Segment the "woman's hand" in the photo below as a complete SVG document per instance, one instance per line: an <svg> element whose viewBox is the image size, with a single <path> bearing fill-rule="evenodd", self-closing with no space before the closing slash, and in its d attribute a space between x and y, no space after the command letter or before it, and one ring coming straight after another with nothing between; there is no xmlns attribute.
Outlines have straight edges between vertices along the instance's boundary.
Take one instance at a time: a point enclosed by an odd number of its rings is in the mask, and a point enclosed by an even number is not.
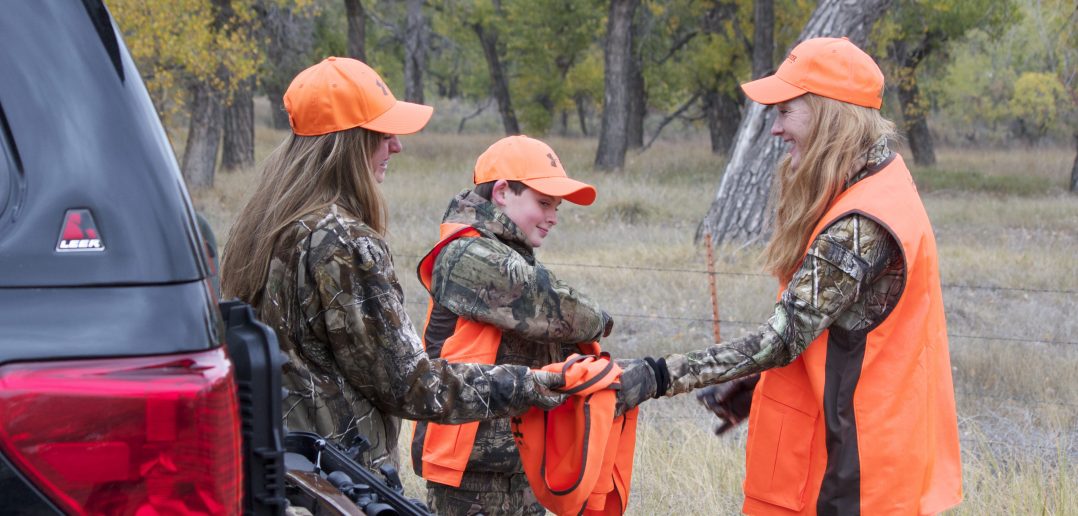
<svg viewBox="0 0 1078 516"><path fill-rule="evenodd" d="M559 392L565 385L564 375L540 370L531 370L529 374L532 380L531 384L531 388L526 391L525 395L531 405L538 407L545 410L550 410L560 405L567 399L568 395Z"/></svg>

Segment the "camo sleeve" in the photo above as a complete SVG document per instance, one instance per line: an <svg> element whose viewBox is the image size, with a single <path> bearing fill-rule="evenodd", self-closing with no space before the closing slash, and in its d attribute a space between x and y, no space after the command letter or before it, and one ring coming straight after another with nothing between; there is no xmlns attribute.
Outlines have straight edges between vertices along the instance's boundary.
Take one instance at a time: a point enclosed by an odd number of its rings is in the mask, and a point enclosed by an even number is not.
<svg viewBox="0 0 1078 516"><path fill-rule="evenodd" d="M540 264L531 265L519 254L495 239L479 237L457 239L447 245L435 261L431 294L436 302L459 316L493 325L531 340L563 344L572 344L595 340L603 329L605 322L600 307L576 289L555 277L553 273Z"/></svg>
<svg viewBox="0 0 1078 516"><path fill-rule="evenodd" d="M324 327L329 352L347 382L385 413L410 419L454 423L505 417L522 413L538 400L535 383L528 368L520 366L492 366L461 363L453 364L427 357L403 305L403 294L396 277L387 245L379 238L366 236L351 239L339 238L335 244L312 251L308 267L321 307L312 318L323 318L316 326Z"/></svg>
<svg viewBox="0 0 1078 516"><path fill-rule="evenodd" d="M904 266L900 247L892 235L881 225L869 218L858 214L852 214L838 220L823 231L811 245L799 270L795 273L769 319L756 333L701 350L665 357L671 377L671 385L666 394L674 395L788 364L798 357L813 340L834 323L849 330L866 327L886 315L901 290Z"/></svg>

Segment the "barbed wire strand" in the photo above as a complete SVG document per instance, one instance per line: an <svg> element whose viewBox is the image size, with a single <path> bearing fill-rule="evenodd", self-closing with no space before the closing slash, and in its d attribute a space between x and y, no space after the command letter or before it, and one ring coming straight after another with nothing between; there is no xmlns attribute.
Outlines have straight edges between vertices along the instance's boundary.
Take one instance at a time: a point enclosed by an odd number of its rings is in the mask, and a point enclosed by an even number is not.
<svg viewBox="0 0 1078 516"><path fill-rule="evenodd" d="M1035 339L1005 336L988 336L957 334L948 333L948 337L981 340L1015 342L1055 345L1071 345L1078 346L1078 342ZM629 319L670 320L710 324L713 320L709 318L659 315L620 313L611 312L610 315ZM720 319L719 323L755 327L763 324L762 322ZM405 303L420 306L428 306L426 301L411 300Z"/></svg>
<svg viewBox="0 0 1078 516"><path fill-rule="evenodd" d="M1034 339L1004 336L988 336L957 334L948 333L948 337L969 339L1031 343L1055 345L1078 345L1078 342ZM646 319L675 320L692 322L707 323L711 322L710 318L668 316L658 315L612 313L610 315L624 317L630 319ZM719 323L727 323L737 325L757 326L764 323L758 322L720 319Z"/></svg>
<svg viewBox="0 0 1078 516"><path fill-rule="evenodd" d="M736 271L717 271L711 272L702 269L680 268L672 268L651 266L620 265L575 263L569 262L543 262L547 265L565 267L592 268L604 269L683 273L710 274L723 276L774 278L770 274ZM1076 295L1078 290L1072 289L1057 289L1018 287L1011 287L987 285L977 285L954 283L941 283L942 288L1022 292ZM423 256L413 255L395 255L400 258L421 259Z"/></svg>

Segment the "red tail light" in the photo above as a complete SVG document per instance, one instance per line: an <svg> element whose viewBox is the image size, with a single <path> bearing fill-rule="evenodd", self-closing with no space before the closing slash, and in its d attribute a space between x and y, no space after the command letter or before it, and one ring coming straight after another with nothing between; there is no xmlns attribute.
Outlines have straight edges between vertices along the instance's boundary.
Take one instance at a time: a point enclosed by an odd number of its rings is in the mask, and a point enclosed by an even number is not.
<svg viewBox="0 0 1078 516"><path fill-rule="evenodd" d="M231 363L221 348L204 352L158 357L14 364L0 367L0 450L65 512L81 514L223 514L240 512L242 491L239 419Z"/></svg>

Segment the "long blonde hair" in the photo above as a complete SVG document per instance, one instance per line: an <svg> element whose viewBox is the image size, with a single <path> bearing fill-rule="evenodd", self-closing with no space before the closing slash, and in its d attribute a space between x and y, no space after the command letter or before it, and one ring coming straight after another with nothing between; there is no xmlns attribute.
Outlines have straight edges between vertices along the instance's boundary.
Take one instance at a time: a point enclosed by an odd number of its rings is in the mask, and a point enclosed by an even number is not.
<svg viewBox="0 0 1078 516"><path fill-rule="evenodd" d="M851 175L864 165L866 151L883 136L895 137L895 125L883 117L879 110L839 101L808 93L801 97L806 100L813 117L813 122L798 168L791 167L789 155L780 164L776 174L772 200L776 213L772 236L763 253L764 268L783 282L787 282L801 262L812 231L837 196L844 190Z"/></svg>
<svg viewBox="0 0 1078 516"><path fill-rule="evenodd" d="M222 291L225 297L235 297L257 306L264 286L276 240L287 227L308 214L336 204L381 234L385 233L388 215L385 201L373 175L369 159L386 135L359 127L317 136L300 136L292 134L273 151L263 164L261 182L231 228L221 266Z"/></svg>

